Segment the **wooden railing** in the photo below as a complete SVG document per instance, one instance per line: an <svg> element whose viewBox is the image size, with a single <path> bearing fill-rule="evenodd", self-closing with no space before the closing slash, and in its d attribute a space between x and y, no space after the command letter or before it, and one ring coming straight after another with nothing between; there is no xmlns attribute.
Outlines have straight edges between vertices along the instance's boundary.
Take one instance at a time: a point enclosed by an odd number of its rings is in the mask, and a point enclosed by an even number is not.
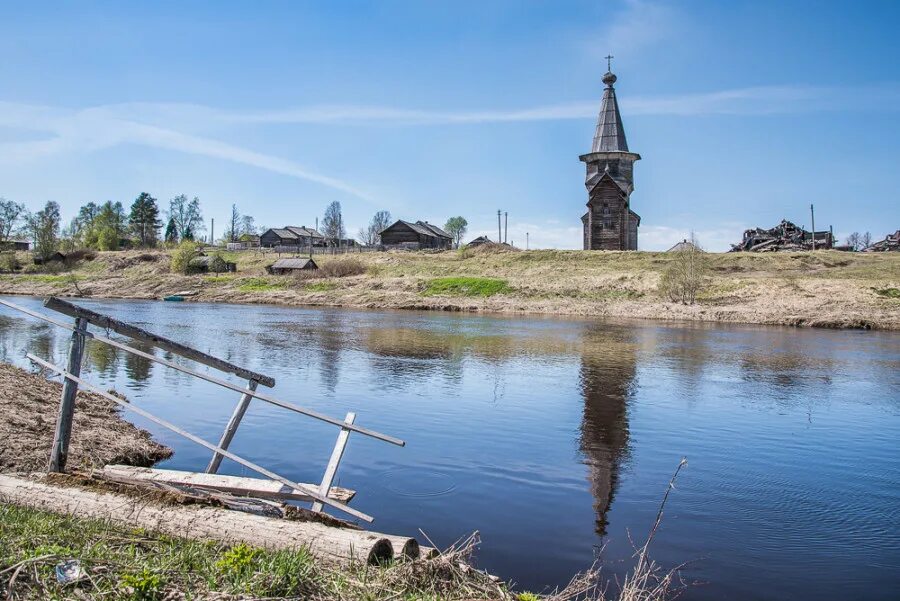
<svg viewBox="0 0 900 601"><path fill-rule="evenodd" d="M223 458L228 458L272 480L279 482L298 494L312 499L314 511L321 511L326 505L371 523L372 517L330 497L329 493L351 431L399 446L406 445L402 440L355 424L355 414L351 412L342 420L282 400L257 390L260 384L271 388L275 383L274 378L244 368L151 332L54 297L50 297L44 302L45 307L76 319L73 325L0 298L0 304L60 327L72 331L67 367L63 369L30 353L25 356L36 364L63 377L64 381L53 445L48 470L57 472L65 470L75 406L75 399L79 386L96 394L214 452L205 473L217 473ZM91 384L80 377L81 364L86 339L91 339L242 394L217 445L192 434ZM339 427L340 431L319 487L294 482L227 450L253 398ZM118 341L87 331L88 323L248 380L247 386L243 387L222 379L155 356Z"/></svg>

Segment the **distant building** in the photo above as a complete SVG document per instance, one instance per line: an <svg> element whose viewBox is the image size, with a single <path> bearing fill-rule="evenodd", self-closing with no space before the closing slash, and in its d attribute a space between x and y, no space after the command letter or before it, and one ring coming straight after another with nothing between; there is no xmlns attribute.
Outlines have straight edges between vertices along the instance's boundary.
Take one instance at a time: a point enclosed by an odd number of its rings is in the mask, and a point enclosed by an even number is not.
<svg viewBox="0 0 900 601"><path fill-rule="evenodd" d="M399 220L380 232L381 244L387 248L403 248L412 250L427 249L451 249L453 240L450 234L438 227L424 221L410 222Z"/></svg>
<svg viewBox="0 0 900 601"><path fill-rule="evenodd" d="M695 251L704 252L699 247L692 242L686 239L682 240L666 251L666 252Z"/></svg>
<svg viewBox="0 0 900 601"><path fill-rule="evenodd" d="M476 247L488 244L494 244L487 236L479 236L465 245L471 247Z"/></svg>
<svg viewBox="0 0 900 601"><path fill-rule="evenodd" d="M25 240L7 240L0 243L0 250L4 250L23 251L28 251L30 248L30 242Z"/></svg>
<svg viewBox="0 0 900 601"><path fill-rule="evenodd" d="M295 226L287 226L283 228L270 228L259 237L259 246L269 248L280 246L296 246L300 247L317 246L326 246L326 241L325 236L316 230L303 226L299 227Z"/></svg>
<svg viewBox="0 0 900 601"><path fill-rule="evenodd" d="M266 268L269 273L276 275L282 275L292 273L298 271L317 270L318 266L312 258L287 258L283 259L279 259L272 265Z"/></svg>
<svg viewBox="0 0 900 601"><path fill-rule="evenodd" d="M588 192L587 213L582 216L583 230L583 249L588 250L636 250L640 217L630 207L630 195L633 190L633 166L635 161L640 160L640 155L629 151L613 85L618 78L609 70L602 78L605 87L591 152L579 157L586 165L585 185Z"/></svg>

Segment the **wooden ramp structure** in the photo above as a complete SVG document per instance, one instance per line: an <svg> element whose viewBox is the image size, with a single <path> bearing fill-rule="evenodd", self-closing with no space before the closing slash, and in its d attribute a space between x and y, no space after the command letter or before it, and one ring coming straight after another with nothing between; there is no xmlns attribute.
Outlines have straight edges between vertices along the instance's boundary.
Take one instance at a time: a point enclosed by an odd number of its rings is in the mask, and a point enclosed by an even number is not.
<svg viewBox="0 0 900 601"><path fill-rule="evenodd" d="M356 414L350 411L342 420L275 397L257 389L260 385L270 388L275 386L275 378L242 367L138 327L55 297L50 297L43 303L46 308L75 319L72 324L2 299L0 304L72 332L67 365L63 368L29 352L25 356L36 365L63 378L63 387L48 472L65 472L77 391L81 389L95 393L118 405L124 410L137 414L211 451L212 455L204 471L198 472L118 466L105 466L100 476L108 480L151 485L161 485L256 499L263 503L311 503L311 512L322 513L327 507L366 522L372 522L374 517L347 505L357 492L332 485L351 433L356 433L403 447L404 441L356 424ZM92 384L81 377L81 365L85 344L88 339L104 344L241 394L217 444L209 442ZM253 398L340 428L336 442L319 484L296 482L235 454L228 449ZM87 329L89 325L112 332L246 380L246 387L221 378L154 355ZM264 477L256 478L219 475L218 471L225 457ZM384 536L401 545L394 555L418 555L418 544L413 538Z"/></svg>

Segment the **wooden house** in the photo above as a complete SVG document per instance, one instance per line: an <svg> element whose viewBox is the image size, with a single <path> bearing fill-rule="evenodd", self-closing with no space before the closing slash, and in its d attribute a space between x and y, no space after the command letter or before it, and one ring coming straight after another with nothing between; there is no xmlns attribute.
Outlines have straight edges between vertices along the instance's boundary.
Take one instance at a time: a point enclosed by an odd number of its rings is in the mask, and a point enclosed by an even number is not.
<svg viewBox="0 0 900 601"><path fill-rule="evenodd" d="M209 273L211 270L211 263L215 257L207 256L200 256L192 259L189 264L191 271L195 273ZM224 268L218 272L229 273L236 273L236 263L223 260Z"/></svg>
<svg viewBox="0 0 900 601"><path fill-rule="evenodd" d="M452 236L440 228L424 221L410 222L399 220L380 232L381 244L387 248L400 248L413 250L424 249L437 249L446 250L452 247Z"/></svg>
<svg viewBox="0 0 900 601"><path fill-rule="evenodd" d="M271 228L259 236L259 246L266 248L272 248L280 246L308 247L311 246L325 246L325 239L324 235L314 229L303 226L299 227L295 226L287 226L283 228Z"/></svg>
<svg viewBox="0 0 900 601"><path fill-rule="evenodd" d="M283 275L301 271L317 270L318 266L312 258L283 258L278 260L273 264L266 268L267 272L274 275Z"/></svg>
<svg viewBox="0 0 900 601"><path fill-rule="evenodd" d="M19 240L13 239L0 242L0 250L11 251L28 251L30 248L30 242L25 240Z"/></svg>

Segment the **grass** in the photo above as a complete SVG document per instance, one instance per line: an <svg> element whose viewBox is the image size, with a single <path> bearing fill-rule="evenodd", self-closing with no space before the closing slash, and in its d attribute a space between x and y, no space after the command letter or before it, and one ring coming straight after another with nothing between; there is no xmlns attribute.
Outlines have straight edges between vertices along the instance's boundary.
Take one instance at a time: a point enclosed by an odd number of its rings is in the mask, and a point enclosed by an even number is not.
<svg viewBox="0 0 900 601"><path fill-rule="evenodd" d="M883 289L875 289L876 294L885 298L900 299L900 289L896 288L885 288Z"/></svg>
<svg viewBox="0 0 900 601"><path fill-rule="evenodd" d="M271 282L263 278L248 278L242 282L238 288L240 292L266 292L270 291L283 290L286 286L284 282Z"/></svg>
<svg viewBox="0 0 900 601"><path fill-rule="evenodd" d="M488 297L498 294L508 293L512 291L507 281L502 279L475 277L446 277L432 279L427 284L423 294L427 296L454 296L477 297Z"/></svg>
<svg viewBox="0 0 900 601"><path fill-rule="evenodd" d="M322 282L310 283L303 286L303 290L311 292L325 292L333 290L337 288L337 284L333 282L324 281Z"/></svg>

